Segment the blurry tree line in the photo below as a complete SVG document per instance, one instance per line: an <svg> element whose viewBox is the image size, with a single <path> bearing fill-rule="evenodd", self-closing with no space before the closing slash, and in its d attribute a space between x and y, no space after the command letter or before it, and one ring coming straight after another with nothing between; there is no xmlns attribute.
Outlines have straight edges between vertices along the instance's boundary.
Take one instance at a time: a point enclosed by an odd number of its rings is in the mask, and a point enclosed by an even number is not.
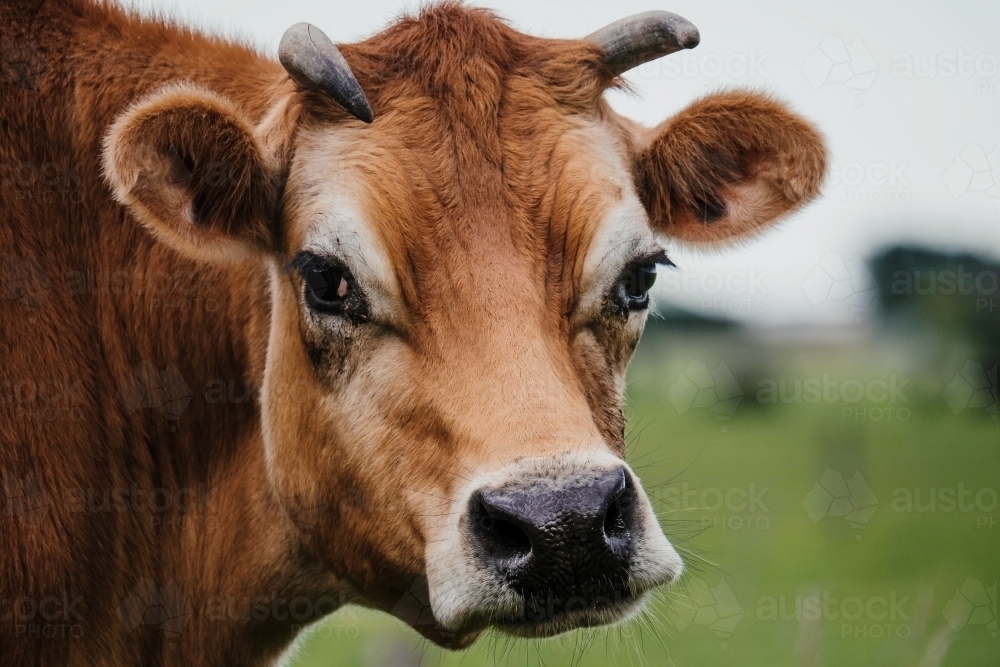
<svg viewBox="0 0 1000 667"><path fill-rule="evenodd" d="M936 333L944 343L959 342L967 346L983 363L983 367L992 368L1000 361L1000 289L998 285L1000 263L969 253L950 254L915 246L893 246L883 250L870 259L869 267L877 287L877 298L886 327L911 329L918 328Z"/></svg>

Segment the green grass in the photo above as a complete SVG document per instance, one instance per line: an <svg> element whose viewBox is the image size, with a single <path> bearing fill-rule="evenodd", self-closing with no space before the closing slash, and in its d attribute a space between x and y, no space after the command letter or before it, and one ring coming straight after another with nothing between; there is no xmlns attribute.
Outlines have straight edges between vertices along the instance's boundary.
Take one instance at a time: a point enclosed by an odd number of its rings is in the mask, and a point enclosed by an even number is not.
<svg viewBox="0 0 1000 667"><path fill-rule="evenodd" d="M955 415L941 399L941 383L911 359L876 348L861 350L816 349L776 355L747 349L738 338L708 339L693 335L673 336L654 332L645 339L629 372L629 457L654 502L666 532L684 554L688 569L681 584L664 592L643 618L621 627L575 633L548 641L527 641L489 635L470 650L455 653L436 649L392 617L351 607L328 618L302 645L299 667L339 665L581 665L761 666L994 667L1000 664L996 619L996 583L1000 576L1000 512L994 504L1000 485L1000 431L984 410L968 409ZM844 413L844 402L759 404L756 394L761 378L856 380L864 384L894 373L908 379L905 402L851 404L861 412ZM680 414L667 395L692 361L703 361L712 371L723 361L745 395L728 420L696 406ZM828 480L863 480L877 504L873 513L822 517L823 496L813 489L826 473ZM971 613L957 594L964 585L967 596L987 595L987 604ZM964 498L965 511L948 500L962 488L974 494ZM854 488L857 505L872 505L862 489ZM922 511L905 506L918 493ZM745 505L747 493L756 493L754 506ZM814 514L811 518L803 504L808 495ZM927 506L932 488L938 504Z"/></svg>

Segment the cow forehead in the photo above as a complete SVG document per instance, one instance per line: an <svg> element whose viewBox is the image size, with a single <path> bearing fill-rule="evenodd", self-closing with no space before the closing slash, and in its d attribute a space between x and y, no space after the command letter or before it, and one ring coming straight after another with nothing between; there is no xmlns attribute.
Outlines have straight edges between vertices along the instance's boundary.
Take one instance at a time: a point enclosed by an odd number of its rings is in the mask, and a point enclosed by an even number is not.
<svg viewBox="0 0 1000 667"><path fill-rule="evenodd" d="M476 156L477 149L450 135L429 142L401 116L386 118L385 128L320 123L300 130L287 190L287 251L292 254L305 250L333 256L344 262L372 295L375 307L400 312L412 301L420 301L432 284L458 281L499 265L543 279L557 262L557 273L584 306L619 275L624 265L637 254L652 254L658 247L634 186L620 129L597 115L591 118L574 118L502 143L501 168L489 156Z"/></svg>

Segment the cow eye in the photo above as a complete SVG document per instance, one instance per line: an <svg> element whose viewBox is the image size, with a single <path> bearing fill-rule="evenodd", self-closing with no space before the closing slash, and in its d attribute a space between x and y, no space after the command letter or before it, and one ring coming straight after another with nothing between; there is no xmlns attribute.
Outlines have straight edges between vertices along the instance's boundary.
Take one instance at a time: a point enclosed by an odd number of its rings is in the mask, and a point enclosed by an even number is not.
<svg viewBox="0 0 1000 667"><path fill-rule="evenodd" d="M649 291L656 279L656 264L650 262L630 267L625 271L619 281L616 291L628 310L645 310L649 304Z"/></svg>
<svg viewBox="0 0 1000 667"><path fill-rule="evenodd" d="M352 291L352 286L348 274L344 268L321 261L314 261L304 268L303 273L305 297L307 304L313 309L324 312L341 312Z"/></svg>

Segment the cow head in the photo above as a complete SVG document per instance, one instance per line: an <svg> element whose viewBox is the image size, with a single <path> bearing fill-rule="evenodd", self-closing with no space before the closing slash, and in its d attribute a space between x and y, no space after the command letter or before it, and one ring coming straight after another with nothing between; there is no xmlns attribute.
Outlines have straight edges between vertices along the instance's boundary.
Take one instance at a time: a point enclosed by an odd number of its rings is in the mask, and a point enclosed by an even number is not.
<svg viewBox="0 0 1000 667"><path fill-rule="evenodd" d="M661 241L719 244L750 236L816 195L825 169L824 143L813 128L771 98L743 91L708 96L652 129L613 113L601 95L630 66L698 42L697 31L681 18L659 12L626 20L579 41L547 40L519 34L485 11L444 5L400 22L365 42L335 48L313 27L298 26L281 48L285 68L267 90L269 112L254 122L245 106L193 84L177 84L142 100L122 115L108 134L104 163L117 197L162 241L201 261L263 264L270 273L271 313L260 412L270 484L292 517L319 507L314 520L297 525L305 544L367 604L401 615L434 640L461 647L491 624L516 635L543 636L627 618L641 608L650 590L679 576L683 563L661 530L639 480L624 460L622 397L626 367L643 328L657 266L671 266ZM225 165L226 178L213 183L211 166Z"/></svg>

